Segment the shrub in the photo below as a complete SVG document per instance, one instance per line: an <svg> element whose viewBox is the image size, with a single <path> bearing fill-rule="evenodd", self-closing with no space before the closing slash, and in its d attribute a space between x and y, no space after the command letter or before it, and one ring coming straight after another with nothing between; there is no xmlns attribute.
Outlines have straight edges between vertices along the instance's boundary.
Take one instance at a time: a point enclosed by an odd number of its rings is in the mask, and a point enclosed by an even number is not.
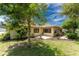
<svg viewBox="0 0 79 59"><path fill-rule="evenodd" d="M77 39L78 38L77 33L67 33L67 37L70 39Z"/></svg>
<svg viewBox="0 0 79 59"><path fill-rule="evenodd" d="M10 40L10 33L7 33L3 35L2 39L3 41Z"/></svg>
<svg viewBox="0 0 79 59"><path fill-rule="evenodd" d="M20 39L18 40L22 39L20 40L25 39L28 37L26 37L27 33L27 32L26 28L22 27L24 28L21 28L17 30L16 29L17 34L16 39Z"/></svg>

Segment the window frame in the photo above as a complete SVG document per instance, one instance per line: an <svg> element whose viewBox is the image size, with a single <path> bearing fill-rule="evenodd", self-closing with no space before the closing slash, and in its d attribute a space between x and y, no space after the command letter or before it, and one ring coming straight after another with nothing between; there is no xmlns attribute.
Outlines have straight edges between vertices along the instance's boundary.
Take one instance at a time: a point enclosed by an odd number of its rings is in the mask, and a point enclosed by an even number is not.
<svg viewBox="0 0 79 59"><path fill-rule="evenodd" d="M34 33L39 33L39 28L34 28Z"/></svg>
<svg viewBox="0 0 79 59"><path fill-rule="evenodd" d="M44 28L43 31L45 33L51 33L51 28Z"/></svg>

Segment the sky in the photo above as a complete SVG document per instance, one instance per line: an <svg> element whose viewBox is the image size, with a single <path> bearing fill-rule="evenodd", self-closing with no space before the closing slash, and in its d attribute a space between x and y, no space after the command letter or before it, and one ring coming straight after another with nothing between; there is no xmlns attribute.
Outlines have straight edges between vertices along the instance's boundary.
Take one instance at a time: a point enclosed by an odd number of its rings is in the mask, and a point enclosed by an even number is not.
<svg viewBox="0 0 79 59"><path fill-rule="evenodd" d="M61 12L62 12L62 8L59 6L63 5L59 3L55 4L48 4L48 8L45 14L45 16L49 24L53 26L61 26L66 17L67 16L62 16L58 13ZM0 21L4 21L3 16L0 16Z"/></svg>
<svg viewBox="0 0 79 59"><path fill-rule="evenodd" d="M62 16L58 13L62 12L62 8L60 6L64 5L62 4L58 4L60 3L56 4L50 4L48 5L48 9L46 13L46 17L49 24L55 26L56 25L57 26L61 26L66 17L67 16Z"/></svg>

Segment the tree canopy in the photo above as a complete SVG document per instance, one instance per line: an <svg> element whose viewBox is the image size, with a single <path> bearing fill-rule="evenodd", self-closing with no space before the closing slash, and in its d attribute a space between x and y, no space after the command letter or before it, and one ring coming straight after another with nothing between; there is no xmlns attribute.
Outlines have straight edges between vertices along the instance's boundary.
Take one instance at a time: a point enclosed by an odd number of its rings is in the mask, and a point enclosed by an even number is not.
<svg viewBox="0 0 79 59"><path fill-rule="evenodd" d="M69 4L71 3L67 4L63 4L62 8L63 10L62 14L67 16L66 20L63 22L62 26L69 31L68 32L68 33L65 34L69 37L67 38L73 39L77 39L78 38L77 35L76 29L78 29L79 25L79 4L77 2L76 4L74 3Z"/></svg>
<svg viewBox="0 0 79 59"><path fill-rule="evenodd" d="M8 18L6 22L6 26L4 26L10 29L8 30L10 30L23 27L23 26L27 26L28 29L27 33L28 31L28 40L30 44L30 37L31 25L34 24L35 24L35 17L36 18L38 19L36 20L40 20L38 22L40 22L39 25L41 25L45 23L46 21L46 19L44 15L44 11L45 13L47 9L47 4L38 4L32 3L34 4L30 3L21 3L17 4L19 3L15 3L11 4L13 3L10 3L6 4L0 4L0 15L6 15ZM37 25L38 23L36 21Z"/></svg>
<svg viewBox="0 0 79 59"><path fill-rule="evenodd" d="M71 28L70 29L74 30L75 33L75 31L78 27L79 23L78 25L79 17L79 4L77 3L78 4L73 3L69 4L71 3L68 4L63 4L62 8L63 10L62 14L67 16L67 20L63 23L63 27L66 27L67 29Z"/></svg>
<svg viewBox="0 0 79 59"><path fill-rule="evenodd" d="M69 3L67 4L63 4L62 9L63 7L63 12L62 13L67 16L71 18L72 18L76 19L75 18L77 19L79 15L79 4L78 3L74 4L76 3L70 3L72 4Z"/></svg>
<svg viewBox="0 0 79 59"><path fill-rule="evenodd" d="M45 12L47 7L46 4L32 4L26 3L28 4L0 4L0 10L1 14L0 12L1 15L5 15L11 19L7 19L10 20L10 23L11 21L13 25L11 26L15 27L16 25L19 26L22 22L22 24L26 24L27 22L27 18L31 18L30 21L31 19L32 23L36 23L34 22L37 18L38 22L36 22L37 25L39 21L39 24L44 24L46 21L44 14L44 12ZM35 20L35 18L36 18L36 19ZM17 23L16 24L16 22L17 22ZM19 23L18 24L18 22L19 22ZM15 25L14 26L14 24L15 24Z"/></svg>

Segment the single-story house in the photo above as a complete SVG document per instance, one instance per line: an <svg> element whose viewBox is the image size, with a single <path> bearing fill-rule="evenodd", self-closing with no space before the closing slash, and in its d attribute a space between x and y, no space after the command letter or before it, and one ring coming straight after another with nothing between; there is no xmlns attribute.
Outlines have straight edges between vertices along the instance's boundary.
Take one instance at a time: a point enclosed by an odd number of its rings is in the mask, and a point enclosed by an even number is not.
<svg viewBox="0 0 79 59"><path fill-rule="evenodd" d="M31 34L32 32L35 36L38 35L42 35L55 36L56 34L61 35L62 33L62 28L58 26L32 26L31 29Z"/></svg>
<svg viewBox="0 0 79 59"><path fill-rule="evenodd" d="M51 37L55 36L59 36L62 35L62 27L58 26L49 26L47 25L39 26L33 25L35 26L31 26L31 31L30 32L33 36L44 35L53 36ZM12 30L10 33L10 35L11 39L17 38L16 37L17 33L15 32L17 31Z"/></svg>

